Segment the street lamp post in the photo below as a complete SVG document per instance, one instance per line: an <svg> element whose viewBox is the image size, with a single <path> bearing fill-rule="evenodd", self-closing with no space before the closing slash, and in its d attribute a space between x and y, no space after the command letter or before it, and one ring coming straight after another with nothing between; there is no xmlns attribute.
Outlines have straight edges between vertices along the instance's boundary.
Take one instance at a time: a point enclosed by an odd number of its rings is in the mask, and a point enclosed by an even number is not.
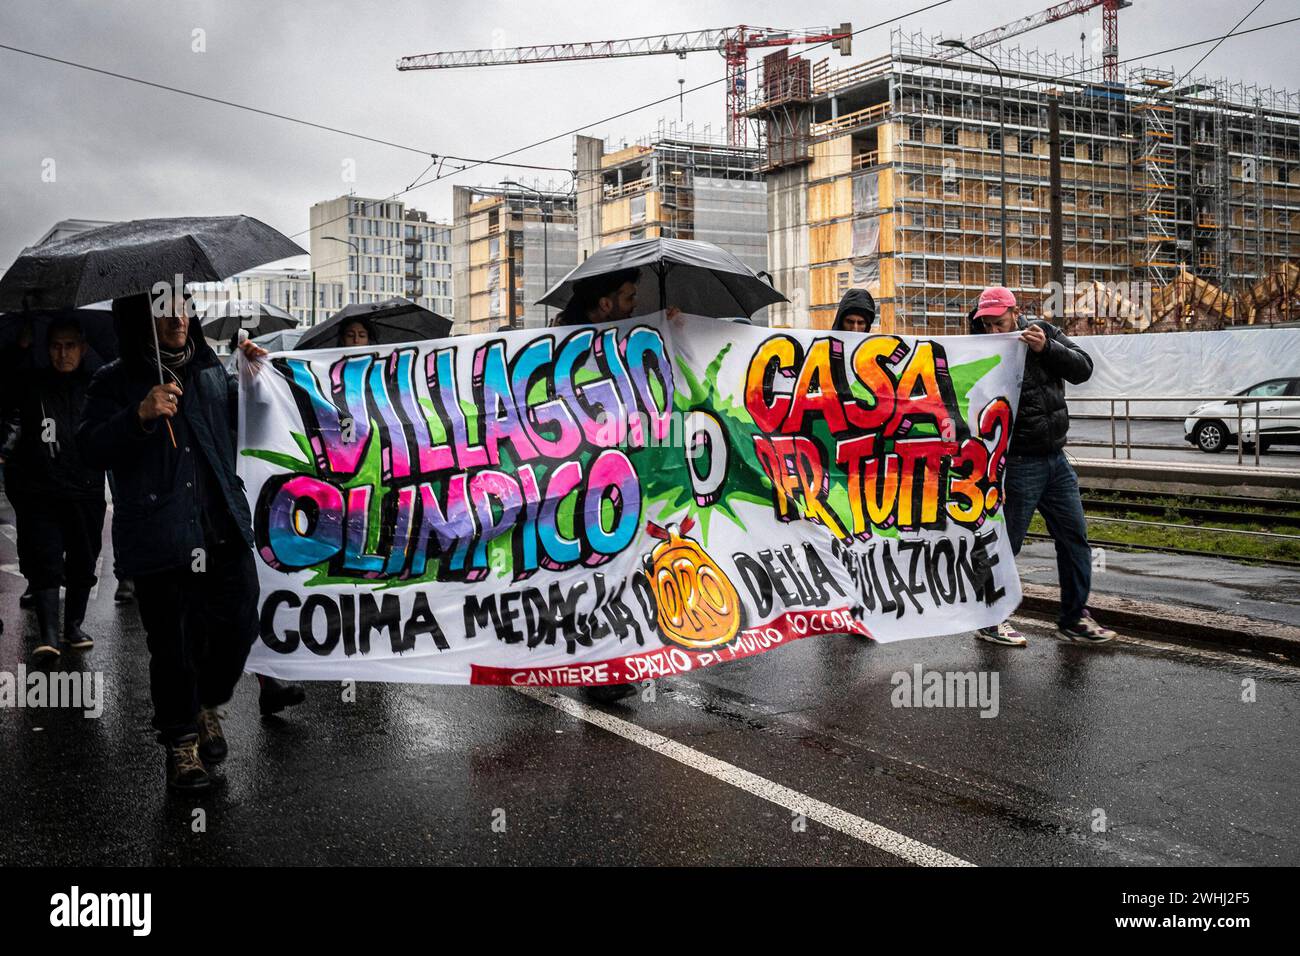
<svg viewBox="0 0 1300 956"><path fill-rule="evenodd" d="M1000 285L1007 285L1007 268L1006 233L1007 229L1006 208L1006 154L1005 99L1006 93L1003 72L995 60L969 47L963 40L941 40L939 46L962 50L982 59L992 65L998 75L1001 94L999 102L999 138L1001 195L1000 200L1001 213L1000 230L1001 258L1001 270Z"/></svg>
<svg viewBox="0 0 1300 956"><path fill-rule="evenodd" d="M356 266L355 273L357 287L356 292L358 302L360 301L359 296L360 291L359 286L360 262L360 251L353 240L329 236L322 237L331 241L335 241L347 244L354 254L356 258Z"/></svg>
<svg viewBox="0 0 1300 956"><path fill-rule="evenodd" d="M511 186L534 193L539 197L539 211L542 217L543 231L543 292L549 291L549 266L548 233L549 218L547 212L546 206L550 201L542 191L514 181L503 181L501 186ZM549 305L544 305L545 325L550 326ZM513 326L515 316L511 315L511 325Z"/></svg>

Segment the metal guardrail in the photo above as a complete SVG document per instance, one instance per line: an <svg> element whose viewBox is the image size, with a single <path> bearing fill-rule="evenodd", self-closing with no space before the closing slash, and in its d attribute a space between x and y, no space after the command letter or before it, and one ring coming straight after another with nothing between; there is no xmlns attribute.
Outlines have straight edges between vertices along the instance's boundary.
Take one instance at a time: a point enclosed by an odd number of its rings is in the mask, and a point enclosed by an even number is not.
<svg viewBox="0 0 1300 956"><path fill-rule="evenodd" d="M1069 400L1071 406L1081 403L1109 403L1109 419L1111 427L1111 458L1118 460L1119 443L1117 433L1117 422L1123 420L1125 436L1124 445L1126 460L1132 460L1132 448L1168 448L1177 446L1133 444L1132 439L1132 404L1146 402L1193 402L1188 413L1177 415L1143 414L1139 417L1145 421L1182 421L1194 417L1190 409L1209 403L1217 402L1236 405L1237 465L1243 465L1243 422L1254 422L1254 466L1260 467L1261 436L1260 421L1289 420L1294 416L1261 414L1260 403L1283 400L1283 396L1250 397L1237 395L1221 396L1136 396L1132 395L1080 396L1070 395ZM1245 416L1243 407L1248 404L1253 405L1253 414ZM1120 404L1123 408L1122 415L1116 414Z"/></svg>

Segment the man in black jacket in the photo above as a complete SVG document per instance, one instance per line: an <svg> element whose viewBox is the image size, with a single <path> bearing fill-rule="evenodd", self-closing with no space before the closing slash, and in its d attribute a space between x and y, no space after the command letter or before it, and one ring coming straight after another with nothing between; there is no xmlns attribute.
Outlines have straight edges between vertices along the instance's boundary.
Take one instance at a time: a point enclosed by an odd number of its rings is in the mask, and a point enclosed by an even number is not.
<svg viewBox="0 0 1300 956"><path fill-rule="evenodd" d="M1044 321L1028 322L1020 316L1013 293L1004 287L985 288L971 317L972 333L1009 333L1018 330L1028 348L1018 410L1007 455L1004 485L1004 517L1013 552L1018 555L1035 509L1040 512L1055 543L1061 599L1057 636L1081 644L1100 644L1112 640L1116 634L1094 622L1086 607L1091 585L1091 552L1076 474L1063 451L1070 422L1062 383L1080 384L1090 378L1094 367L1091 358L1056 327ZM981 639L1004 645L1023 646L1026 640L1007 622L979 631Z"/></svg>
<svg viewBox="0 0 1300 956"><path fill-rule="evenodd" d="M47 330L50 367L27 371L14 393L16 406L2 453L15 481L10 493L22 501L23 515L18 543L24 572L29 576L40 634L32 658L37 661L57 659L65 649L88 650L94 640L81 629L96 576L95 569L101 546L105 508L105 472L81 455L76 435L90 379L82 364L87 344L76 320L55 320ZM59 632L59 587L66 587L63 630Z"/></svg>
<svg viewBox="0 0 1300 956"><path fill-rule="evenodd" d="M206 767L224 759L228 749L216 709L230 699L258 630L256 607L259 588L252 550L251 519L241 480L236 475L235 438L237 388L189 315L189 299L178 294L155 300L143 294L115 300L112 308L122 357L101 369L92 380L78 437L83 455L96 466L113 470L115 487L115 528L122 574L134 580L140 617L147 636L155 727L167 751L167 783L175 790L206 790L213 784ZM267 353L247 341L241 346L251 357Z"/></svg>

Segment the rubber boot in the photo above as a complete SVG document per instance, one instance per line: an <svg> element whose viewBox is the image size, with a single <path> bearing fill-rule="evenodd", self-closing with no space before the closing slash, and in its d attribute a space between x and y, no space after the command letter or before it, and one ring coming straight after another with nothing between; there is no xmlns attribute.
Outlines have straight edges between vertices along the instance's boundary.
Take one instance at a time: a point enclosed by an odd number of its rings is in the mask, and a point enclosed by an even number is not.
<svg viewBox="0 0 1300 956"><path fill-rule="evenodd" d="M32 655L34 661L39 662L57 659L60 655L58 636L59 610L59 589L55 587L33 592L35 610L37 618L39 634L36 647Z"/></svg>
<svg viewBox="0 0 1300 956"><path fill-rule="evenodd" d="M70 648L76 650L87 650L93 647L94 643L93 639L80 629L85 617L90 592L88 588L74 588L68 587L65 593L64 609L63 642Z"/></svg>

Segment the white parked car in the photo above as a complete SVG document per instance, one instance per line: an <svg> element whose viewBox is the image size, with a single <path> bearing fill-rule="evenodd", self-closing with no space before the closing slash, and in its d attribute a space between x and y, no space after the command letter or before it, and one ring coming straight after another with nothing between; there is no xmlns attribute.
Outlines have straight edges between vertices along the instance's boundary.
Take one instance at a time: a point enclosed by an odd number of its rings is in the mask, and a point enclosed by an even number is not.
<svg viewBox="0 0 1300 956"><path fill-rule="evenodd" d="M1241 436L1237 436L1238 422L1238 404L1233 402L1213 402L1196 407L1185 421L1185 439L1207 453L1217 453L1240 439L1245 450L1253 451L1255 442L1255 402L1241 403ZM1300 444L1300 378L1279 378L1261 382L1235 394L1264 399L1259 402L1261 453L1271 444Z"/></svg>

